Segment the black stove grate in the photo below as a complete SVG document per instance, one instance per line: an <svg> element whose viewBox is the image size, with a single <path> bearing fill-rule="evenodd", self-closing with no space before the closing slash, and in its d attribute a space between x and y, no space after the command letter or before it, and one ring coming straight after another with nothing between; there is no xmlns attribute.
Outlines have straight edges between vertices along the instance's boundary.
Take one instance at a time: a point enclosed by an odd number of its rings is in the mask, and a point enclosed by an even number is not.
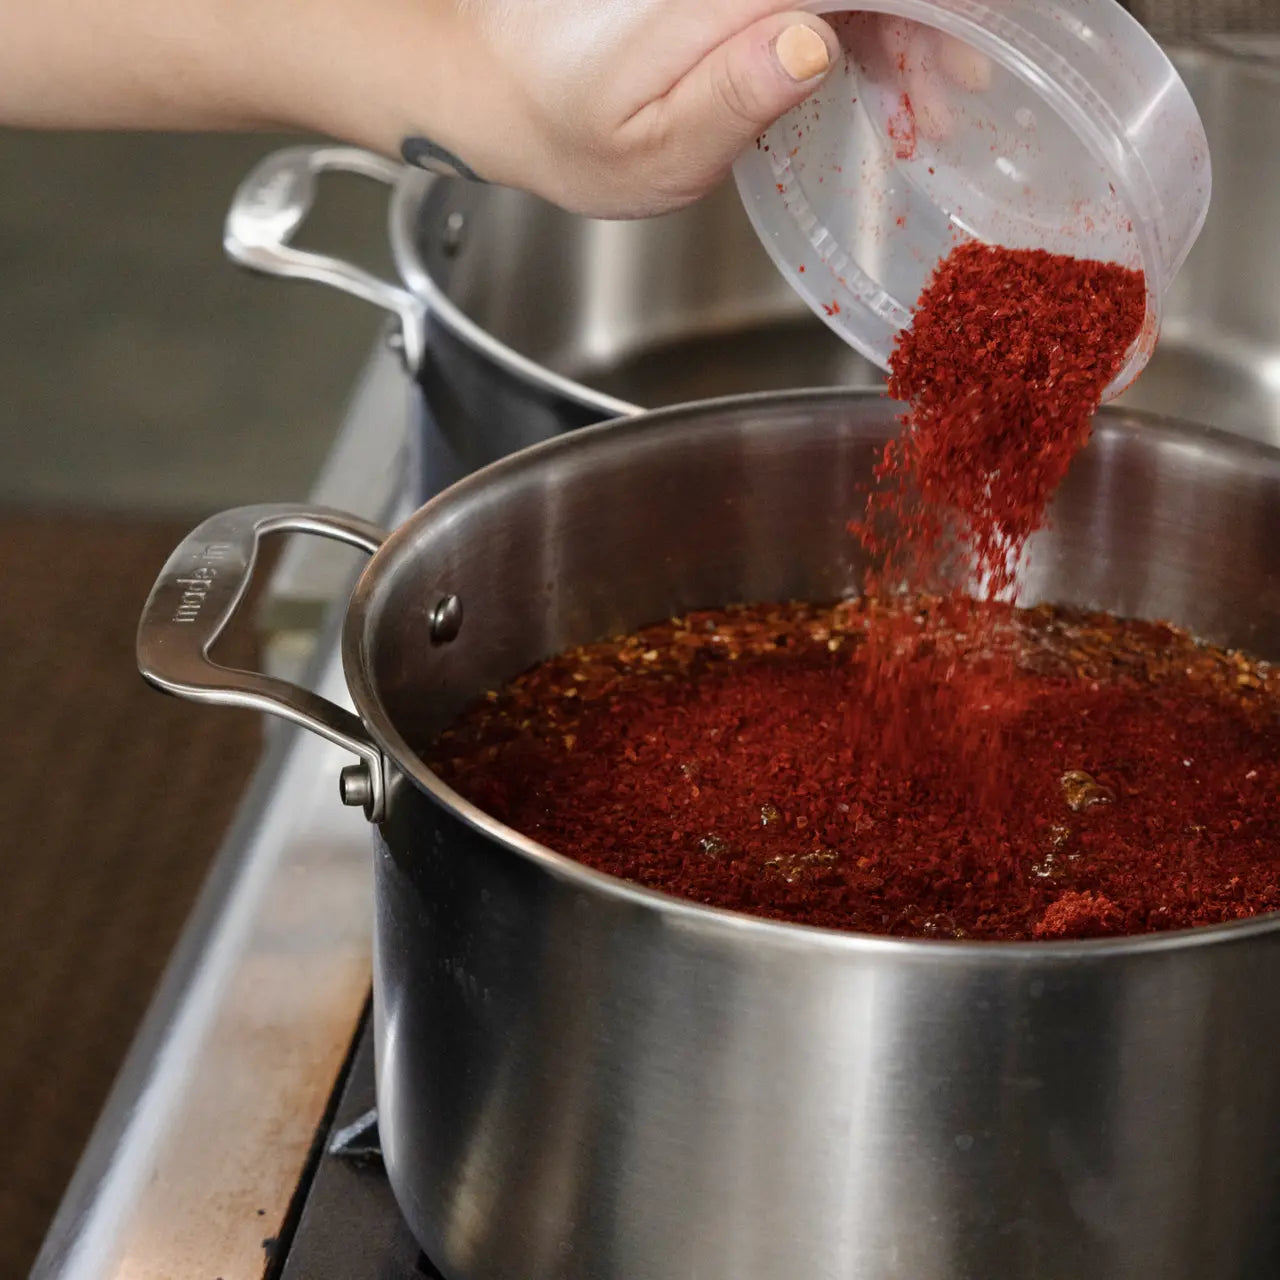
<svg viewBox="0 0 1280 1280"><path fill-rule="evenodd" d="M421 1251L400 1213L384 1171L377 1142L372 1025L366 1010L345 1071L336 1088L334 1102L318 1136L309 1171L298 1190L289 1224L278 1241L263 1241L269 1261L265 1280L444 1280Z"/></svg>

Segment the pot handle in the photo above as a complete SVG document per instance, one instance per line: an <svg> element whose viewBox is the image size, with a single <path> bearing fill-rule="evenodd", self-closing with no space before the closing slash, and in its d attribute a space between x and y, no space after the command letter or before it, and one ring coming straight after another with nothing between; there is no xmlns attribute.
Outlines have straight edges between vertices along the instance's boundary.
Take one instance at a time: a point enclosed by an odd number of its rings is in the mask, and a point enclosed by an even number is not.
<svg viewBox="0 0 1280 1280"><path fill-rule="evenodd" d="M403 358L414 373L424 345L426 310L422 301L411 291L336 257L295 247L292 241L314 206L318 176L330 171L342 171L374 179L394 187L406 171L405 166L360 148L332 145L315 145L284 148L262 159L242 182L234 196L224 227L224 250L233 261L251 270L279 277L308 280L328 285L380 307L397 317Z"/></svg>
<svg viewBox="0 0 1280 1280"><path fill-rule="evenodd" d="M309 729L359 757L362 763L343 773L343 802L362 805L370 821L380 821L385 803L385 778L381 753L356 715L316 694L266 674L225 667L212 660L208 652L234 616L250 582L261 540L272 533L311 533L340 541L374 554L387 534L364 520L328 508L298 504L265 504L236 508L211 517L196 528L169 557L144 606L137 633L136 650L140 672L151 685L187 700L264 711Z"/></svg>

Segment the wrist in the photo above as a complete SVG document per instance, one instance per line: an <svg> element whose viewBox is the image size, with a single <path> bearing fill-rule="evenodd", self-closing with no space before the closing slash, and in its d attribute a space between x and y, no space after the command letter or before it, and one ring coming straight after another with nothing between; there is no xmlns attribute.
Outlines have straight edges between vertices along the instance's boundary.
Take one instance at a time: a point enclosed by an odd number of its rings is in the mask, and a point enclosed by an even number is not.
<svg viewBox="0 0 1280 1280"><path fill-rule="evenodd" d="M267 92L271 109L289 126L338 138L396 157L406 137L425 137L450 152L461 153L469 138L464 124L475 77L471 70L479 59L450 0L293 0L279 7L292 12L292 28L272 86Z"/></svg>

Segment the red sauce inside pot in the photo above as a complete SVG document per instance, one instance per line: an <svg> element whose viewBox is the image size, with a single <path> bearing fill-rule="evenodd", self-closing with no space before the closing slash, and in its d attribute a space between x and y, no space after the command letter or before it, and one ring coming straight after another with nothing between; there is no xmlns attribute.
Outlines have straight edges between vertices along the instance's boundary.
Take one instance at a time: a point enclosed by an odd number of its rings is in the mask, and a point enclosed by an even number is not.
<svg viewBox="0 0 1280 1280"><path fill-rule="evenodd" d="M427 752L431 765L469 800L528 836L601 871L695 901L797 923L902 936L990 939L1077 938L1156 931L1226 921L1280 908L1280 686L1267 665L1202 644L1175 628L1048 608L1021 611L996 603L919 598L824 607L796 604L699 613L557 656L471 708Z"/></svg>

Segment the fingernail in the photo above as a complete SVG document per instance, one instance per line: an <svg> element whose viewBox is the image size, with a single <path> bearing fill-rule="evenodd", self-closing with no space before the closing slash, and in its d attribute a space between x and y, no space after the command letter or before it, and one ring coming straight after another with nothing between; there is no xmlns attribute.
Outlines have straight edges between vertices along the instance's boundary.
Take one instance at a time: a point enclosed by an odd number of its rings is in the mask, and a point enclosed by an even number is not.
<svg viewBox="0 0 1280 1280"><path fill-rule="evenodd" d="M826 72L830 64L830 56L825 42L815 29L803 24L797 24L785 29L775 40L775 51L780 64L789 77L798 82L810 80Z"/></svg>

